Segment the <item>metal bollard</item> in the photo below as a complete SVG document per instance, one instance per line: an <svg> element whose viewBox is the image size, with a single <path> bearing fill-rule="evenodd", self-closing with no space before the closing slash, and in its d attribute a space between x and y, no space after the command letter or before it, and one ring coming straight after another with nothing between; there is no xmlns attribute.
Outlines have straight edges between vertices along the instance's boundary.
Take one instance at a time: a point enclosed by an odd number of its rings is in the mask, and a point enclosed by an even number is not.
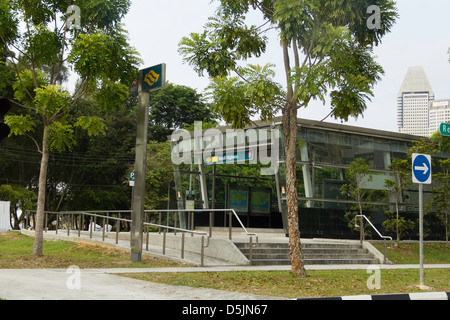
<svg viewBox="0 0 450 320"><path fill-rule="evenodd" d="M164 227L163 236L163 255L165 255L166 238L166 230Z"/></svg>
<svg viewBox="0 0 450 320"><path fill-rule="evenodd" d="M181 259L184 259L184 252L185 238L185 234L186 233L182 232L182 239L181 244L182 242L181 249Z"/></svg>
<svg viewBox="0 0 450 320"><path fill-rule="evenodd" d="M117 220L116 223L116 244L118 244L118 241L120 229L120 220Z"/></svg>
<svg viewBox="0 0 450 320"><path fill-rule="evenodd" d="M201 266L204 266L204 237L202 234L201 245Z"/></svg>
<svg viewBox="0 0 450 320"><path fill-rule="evenodd" d="M102 232L103 230L102 237L102 241L105 241L105 232L106 226L105 222L106 224L105 218L103 218L103 226L102 230L103 228Z"/></svg>
<svg viewBox="0 0 450 320"><path fill-rule="evenodd" d="M249 251L249 261L251 267L252 265L252 261L253 263L252 259L253 251L253 239L251 235L249 238L249 246L250 244Z"/></svg>

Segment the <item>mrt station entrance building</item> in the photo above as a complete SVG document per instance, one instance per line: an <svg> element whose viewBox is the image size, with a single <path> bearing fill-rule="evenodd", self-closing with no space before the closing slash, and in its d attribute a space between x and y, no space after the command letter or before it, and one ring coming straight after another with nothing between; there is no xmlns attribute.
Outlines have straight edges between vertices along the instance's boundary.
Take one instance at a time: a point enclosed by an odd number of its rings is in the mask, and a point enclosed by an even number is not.
<svg viewBox="0 0 450 320"><path fill-rule="evenodd" d="M194 226L209 226L210 209L234 209L245 226L251 228L274 228L288 230L285 191L285 175L284 146L281 118L275 118L270 122L258 122L239 131L226 126L201 130L201 124L197 123L198 130L191 131L179 130L170 135L178 209L192 209L195 213ZM409 148L422 137L411 135L310 120L298 119L296 165L298 185L299 217L301 237L359 238L359 232L349 226L350 219L345 216L348 211L357 211L357 202L341 193L341 187L347 183L346 170L351 162L358 158L364 158L370 165L372 178L366 182L367 196L364 200L364 213L378 229L383 232L382 222L386 219L384 212L388 210L395 211L395 203L386 191L385 180L392 179L389 166L394 158L407 159ZM414 221L418 220L418 185L410 184L404 193L401 207L402 215ZM436 217L428 214L429 237L438 239L446 234L437 225ZM229 226L223 212L213 212L214 226L220 227ZM432 199L431 186L425 186L424 201ZM409 238L417 239L418 230L411 230ZM434 158L449 158L450 154L437 154ZM188 225L192 222L187 218L180 223Z"/></svg>

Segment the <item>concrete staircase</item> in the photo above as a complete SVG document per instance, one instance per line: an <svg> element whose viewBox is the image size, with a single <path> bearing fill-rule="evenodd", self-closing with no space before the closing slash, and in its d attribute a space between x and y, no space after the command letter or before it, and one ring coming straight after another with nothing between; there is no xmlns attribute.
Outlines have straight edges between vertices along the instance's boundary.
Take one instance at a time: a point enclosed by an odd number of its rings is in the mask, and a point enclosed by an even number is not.
<svg viewBox="0 0 450 320"><path fill-rule="evenodd" d="M378 264L380 260L376 259L367 249L362 249L359 243L334 242L310 241L302 241L302 250L305 265L346 264ZM253 265L290 265L289 248L288 243L272 242L264 242L257 245L252 251ZM249 243L241 242L234 242L238 249L249 259Z"/></svg>

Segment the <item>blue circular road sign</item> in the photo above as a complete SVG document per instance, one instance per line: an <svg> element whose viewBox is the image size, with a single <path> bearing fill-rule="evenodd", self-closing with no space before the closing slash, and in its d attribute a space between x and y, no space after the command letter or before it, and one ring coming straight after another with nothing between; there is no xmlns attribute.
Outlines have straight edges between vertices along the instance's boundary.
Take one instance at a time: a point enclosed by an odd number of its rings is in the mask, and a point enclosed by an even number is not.
<svg viewBox="0 0 450 320"><path fill-rule="evenodd" d="M412 170L413 176L413 182L418 183L424 183L428 184L431 183L431 156L427 155L419 154L413 154Z"/></svg>

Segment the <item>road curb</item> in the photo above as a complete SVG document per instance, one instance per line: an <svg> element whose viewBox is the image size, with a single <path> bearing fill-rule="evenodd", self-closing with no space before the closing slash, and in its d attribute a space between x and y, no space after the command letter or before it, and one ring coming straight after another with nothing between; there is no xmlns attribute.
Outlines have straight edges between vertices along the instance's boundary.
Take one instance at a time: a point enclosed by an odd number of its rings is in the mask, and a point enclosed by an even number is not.
<svg viewBox="0 0 450 320"><path fill-rule="evenodd" d="M299 298L296 300L358 300L450 300L450 292L424 292L420 293L398 294L365 295L349 296L331 297L327 297L305 298Z"/></svg>

